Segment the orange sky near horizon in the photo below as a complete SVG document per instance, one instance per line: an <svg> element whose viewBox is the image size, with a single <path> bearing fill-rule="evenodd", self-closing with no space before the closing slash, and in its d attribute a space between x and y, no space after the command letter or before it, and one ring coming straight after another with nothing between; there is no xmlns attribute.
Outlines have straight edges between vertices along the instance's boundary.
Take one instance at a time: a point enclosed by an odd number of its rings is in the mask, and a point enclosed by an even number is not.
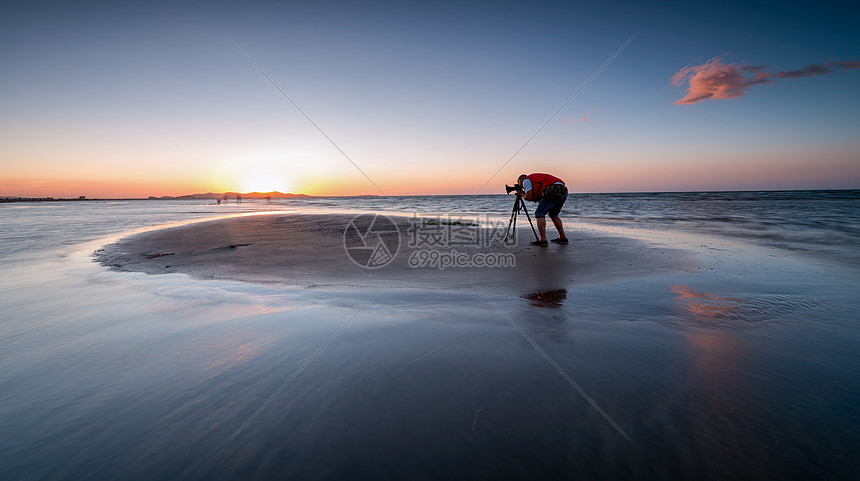
<svg viewBox="0 0 860 481"><path fill-rule="evenodd" d="M809 162L809 152L779 153L776 159L767 159L756 153L722 160L718 155L701 154L696 162L667 159L659 160L645 153L625 159L597 159L591 162L540 162L535 155L524 155L523 161L507 166L479 193L483 194L504 193L504 184L514 182L519 173L551 172L566 181L572 192L635 192L733 190L789 190L796 189L857 188L853 179L860 177L860 166L849 149L818 152L822 156L815 162ZM91 198L139 198L181 195L210 192L264 192L275 191L323 196L362 195L382 195L371 182L344 159L327 159L340 167L336 174L328 174L332 170L284 166L272 162L238 163L229 168L216 166L208 169L169 168L106 169L86 180L70 171L64 173L69 177L29 178L0 178L0 196L74 198L82 195ZM382 173L378 169L365 171L386 195L474 194L498 167L474 164L457 171L447 168L440 172L425 164L417 168L404 165ZM535 168L520 172L521 164L526 162Z"/></svg>

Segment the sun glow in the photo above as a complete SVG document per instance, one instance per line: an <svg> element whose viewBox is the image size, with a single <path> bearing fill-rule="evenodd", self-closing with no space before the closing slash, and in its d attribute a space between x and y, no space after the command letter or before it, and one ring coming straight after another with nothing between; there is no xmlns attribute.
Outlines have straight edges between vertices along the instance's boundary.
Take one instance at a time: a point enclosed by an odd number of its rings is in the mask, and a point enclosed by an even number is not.
<svg viewBox="0 0 860 481"><path fill-rule="evenodd" d="M290 171L290 166L281 156L267 155L251 155L247 156L221 159L213 170L212 183L218 186L217 189L245 193L257 192L264 193L276 191L289 194L296 187L291 180L295 177Z"/></svg>
<svg viewBox="0 0 860 481"><path fill-rule="evenodd" d="M276 191L284 193L290 192L290 186L288 181L283 174L274 170L251 170L243 174L239 183L239 189L243 192L247 193L252 192L269 192Z"/></svg>

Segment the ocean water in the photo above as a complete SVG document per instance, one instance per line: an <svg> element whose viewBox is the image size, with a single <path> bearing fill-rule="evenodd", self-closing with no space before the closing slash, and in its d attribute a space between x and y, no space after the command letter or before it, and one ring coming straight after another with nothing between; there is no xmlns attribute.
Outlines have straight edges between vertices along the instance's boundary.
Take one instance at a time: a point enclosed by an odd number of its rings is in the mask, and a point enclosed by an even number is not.
<svg viewBox="0 0 860 481"><path fill-rule="evenodd" d="M806 191L610 194L571 194L562 215L567 222L654 230L665 229L744 240L853 264L860 261L860 190ZM247 200L218 205L208 200L166 201L97 201L0 204L4 228L0 235L0 258L41 247L74 245L86 240L161 225L220 216L279 211L299 213L328 212L383 212L398 215L422 215L504 220L510 216L514 196L496 195L475 196L337 197L321 197L302 199L277 199L270 202ZM536 204L527 203L527 209L533 210Z"/></svg>
<svg viewBox="0 0 860 481"><path fill-rule="evenodd" d="M860 328L860 263L860 191L806 192L619 194L572 194L563 213L566 224L694 252L702 264L695 271L543 292L486 296L479 291L443 292L401 288L320 290L192 280L178 274L153 276L113 271L91 261L94 250L128 233L207 218L265 212L377 212L507 220L514 199L510 195L318 198L220 205L205 201L97 201L0 204L0 479L437 479L441 478L732 479L852 479L860 468Z"/></svg>
<svg viewBox="0 0 860 481"><path fill-rule="evenodd" d="M847 263L860 264L860 204L860 190L840 190L836 191L776 191L754 192L592 194L571 194L563 212L563 218L568 222L642 229L673 230L744 240ZM494 195L475 196L441 196L318 198L303 200L283 200L272 203L291 209L303 206L349 212L356 210L386 212L407 215L415 213L459 217L489 216L496 220L510 217L514 196ZM526 203L530 213L537 204Z"/></svg>

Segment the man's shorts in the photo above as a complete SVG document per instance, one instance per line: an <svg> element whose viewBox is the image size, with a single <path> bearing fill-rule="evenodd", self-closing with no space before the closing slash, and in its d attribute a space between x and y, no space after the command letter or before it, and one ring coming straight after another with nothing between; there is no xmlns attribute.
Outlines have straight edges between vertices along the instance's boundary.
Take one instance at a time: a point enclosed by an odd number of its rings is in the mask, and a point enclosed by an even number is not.
<svg viewBox="0 0 860 481"><path fill-rule="evenodd" d="M538 204L534 214L535 218L544 218L547 214L551 218L558 218L561 209L567 199L568 194L566 192L563 197L555 201L548 201L546 197L542 197Z"/></svg>

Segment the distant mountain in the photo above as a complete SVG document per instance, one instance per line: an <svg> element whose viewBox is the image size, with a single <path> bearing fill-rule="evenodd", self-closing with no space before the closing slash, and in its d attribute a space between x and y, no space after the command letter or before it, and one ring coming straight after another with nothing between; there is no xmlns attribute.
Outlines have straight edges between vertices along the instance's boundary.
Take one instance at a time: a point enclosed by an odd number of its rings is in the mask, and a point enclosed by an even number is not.
<svg viewBox="0 0 860 481"><path fill-rule="evenodd" d="M312 197L305 194L283 193L274 191L272 192L262 192L240 193L235 192L215 193L210 192L206 193L191 194L179 196L164 196L158 197L150 196L149 199L178 200L201 199L236 199L238 195L243 199L263 199L267 198L274 199L293 198Z"/></svg>

